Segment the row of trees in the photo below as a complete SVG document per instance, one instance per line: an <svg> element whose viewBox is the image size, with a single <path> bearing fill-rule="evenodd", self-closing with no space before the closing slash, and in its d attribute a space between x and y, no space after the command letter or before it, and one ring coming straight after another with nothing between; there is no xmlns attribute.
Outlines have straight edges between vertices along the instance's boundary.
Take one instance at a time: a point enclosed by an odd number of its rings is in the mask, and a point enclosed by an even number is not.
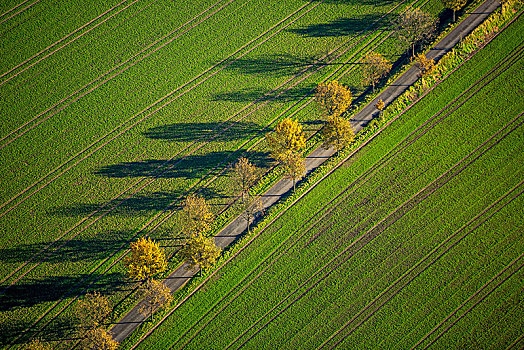
<svg viewBox="0 0 524 350"><path fill-rule="evenodd" d="M168 287L153 277L167 269L166 255L157 242L149 238L141 238L131 244L131 252L124 262L128 276L133 279L143 281L141 290L143 299L139 312L152 318L154 311L167 306L172 302L172 296ZM184 230L189 237L179 252L181 259L186 262L188 268L207 269L213 265L220 254L220 249L215 245L214 238L206 236L215 217L203 197L192 195L186 198L183 208ZM318 84L315 94L315 99L321 111L321 118L324 124L320 132L325 149L332 146L339 150L349 144L354 138L354 132L349 121L343 115L352 104L352 95L350 89L336 81ZM294 191L298 179L302 177L305 171L305 159L303 153L306 143L306 137L301 124L287 117L277 124L274 131L265 136L272 156L283 167L286 177L292 179ZM96 292L88 294L77 303L76 315L83 329L80 344L81 349L116 349L118 345L104 328L103 323L111 311L110 303L106 297ZM437 22L430 15L418 9L409 8L393 22L395 33L400 41L410 47L422 77L434 74L434 62L421 53L415 57L415 46L435 36ZM249 191L259 179L259 170L245 158L241 158L234 166L232 180L239 194L242 214L246 220L248 232L253 217L264 209L259 197L251 196ZM366 54L361 61L361 72L364 86L371 84L374 94L376 84L390 72L392 65L383 55L372 51ZM442 0L445 6L453 10L453 21L455 21L455 12L465 6L466 0ZM376 106L381 112L386 106L381 99ZM39 348L37 339L34 347Z"/></svg>

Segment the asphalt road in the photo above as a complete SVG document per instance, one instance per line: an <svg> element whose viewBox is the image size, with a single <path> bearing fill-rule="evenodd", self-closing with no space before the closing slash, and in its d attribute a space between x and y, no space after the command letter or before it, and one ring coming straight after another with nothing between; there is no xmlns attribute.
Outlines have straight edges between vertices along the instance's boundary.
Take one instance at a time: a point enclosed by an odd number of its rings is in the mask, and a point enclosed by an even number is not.
<svg viewBox="0 0 524 350"><path fill-rule="evenodd" d="M487 0L474 11L452 31L432 48L426 56L437 61L447 52L484 20L498 5L498 0ZM360 131L373 117L379 111L374 107L380 98L387 106L418 79L418 68L411 67L370 103L350 119L356 132ZM140 303L110 329L116 341L121 342L142 323L146 318L137 311L141 307ZM215 237L216 245L222 249L228 246L242 235L246 228L246 219L239 216L223 229ZM272 187L262 196L261 201L263 208L267 209L276 202L293 187L291 180L282 179ZM183 264L172 273L164 282L172 291L176 291L189 281L192 276L199 271L195 269L191 270L187 269L187 265ZM315 169L336 152L333 148L325 149L318 147L306 159L306 172L308 173Z"/></svg>

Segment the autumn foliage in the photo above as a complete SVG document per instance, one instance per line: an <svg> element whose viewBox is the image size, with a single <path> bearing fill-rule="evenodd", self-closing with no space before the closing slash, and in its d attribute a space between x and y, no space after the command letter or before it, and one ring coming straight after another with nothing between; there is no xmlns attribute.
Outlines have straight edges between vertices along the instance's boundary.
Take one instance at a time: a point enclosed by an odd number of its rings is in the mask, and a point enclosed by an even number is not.
<svg viewBox="0 0 524 350"><path fill-rule="evenodd" d="M205 237L201 234L189 238L184 246L181 248L180 253L181 258L188 263L188 268L192 268L198 266L202 269L206 269L214 265L220 254L220 249L215 245L214 238L209 238Z"/></svg>
<svg viewBox="0 0 524 350"><path fill-rule="evenodd" d="M273 133L267 134L266 139L271 150L272 155L276 160L281 161L285 154L285 153L289 151L294 153L301 152L305 145L305 136L301 124L288 118L286 118L277 124Z"/></svg>
<svg viewBox="0 0 524 350"><path fill-rule="evenodd" d="M392 64L382 55L378 53L373 52L369 52L362 58L361 63L361 70L363 78L363 84L367 85L371 83L373 88L373 94L375 90L375 84L379 82L379 80L387 75L392 68Z"/></svg>
<svg viewBox="0 0 524 350"><path fill-rule="evenodd" d="M131 251L129 256L124 261L129 277L136 280L149 279L154 275L165 270L167 267L165 253L155 241L148 238L142 237L138 241L131 243Z"/></svg>
<svg viewBox="0 0 524 350"><path fill-rule="evenodd" d="M322 111L322 115L325 117L332 117L339 116L345 112L351 104L352 100L352 94L348 87L345 86L334 80L329 82L319 84L316 90L315 99Z"/></svg>
<svg viewBox="0 0 524 350"><path fill-rule="evenodd" d="M323 142L324 140L323 147L326 148L333 146L339 150L343 148L349 144L353 140L355 136L349 121L342 117L332 117L327 120L325 125L321 131Z"/></svg>
<svg viewBox="0 0 524 350"><path fill-rule="evenodd" d="M189 195L185 200L184 204L183 211L185 215L185 229L189 235L196 235L200 233L203 233L210 229L210 227L214 219L214 216L204 198L196 195Z"/></svg>

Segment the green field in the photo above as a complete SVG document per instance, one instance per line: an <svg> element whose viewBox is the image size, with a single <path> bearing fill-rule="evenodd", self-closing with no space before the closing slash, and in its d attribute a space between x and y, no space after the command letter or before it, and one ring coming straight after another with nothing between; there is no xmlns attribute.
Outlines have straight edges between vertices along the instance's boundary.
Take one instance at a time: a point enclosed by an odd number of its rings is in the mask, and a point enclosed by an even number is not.
<svg viewBox="0 0 524 350"><path fill-rule="evenodd" d="M524 273L524 201L521 195L524 191L524 105L519 92L523 84L524 21L519 19L476 55L292 207L262 233L171 314L162 324L138 345L139 349L162 348L214 349L253 348L320 349L337 347L346 349L431 347L441 348L505 348L513 344L520 348L524 331L522 293Z"/></svg>
<svg viewBox="0 0 524 350"><path fill-rule="evenodd" d="M126 311L135 300L135 285L125 279L120 262L130 241L145 233L161 240L171 254L177 249L178 221L178 206L189 191L200 191L211 203L222 224L230 213L226 212L233 199L226 168L244 154L267 170L272 167L262 137L280 117L293 116L306 124L309 137L318 130L318 113L310 98L311 89L322 80L337 78L350 86L357 100L368 90L360 86L357 61L372 48L394 60L402 53L386 23L410 3L438 15L443 10L439 0L415 0L349 2L285 0L267 6L266 2L233 0L180 2L130 0L110 3L67 1L30 1L22 4L5 0L0 6L0 98L2 122L0 126L0 164L3 170L0 185L0 346L22 343L36 336L49 340L60 340L72 333L72 302L88 289L97 289L110 296L117 316ZM171 268L178 263L176 257L171 260Z"/></svg>

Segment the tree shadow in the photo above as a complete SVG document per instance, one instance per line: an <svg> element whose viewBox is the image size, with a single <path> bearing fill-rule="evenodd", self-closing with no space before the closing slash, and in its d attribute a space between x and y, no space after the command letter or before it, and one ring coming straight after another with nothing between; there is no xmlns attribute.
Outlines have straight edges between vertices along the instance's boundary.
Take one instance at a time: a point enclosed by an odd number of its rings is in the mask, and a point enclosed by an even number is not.
<svg viewBox="0 0 524 350"><path fill-rule="evenodd" d="M108 256L112 252L116 251L127 242L127 239L94 239L90 240L82 239L73 239L64 244L57 249L53 249L53 244L45 253L45 260L50 263L58 263L66 261L75 262L87 260L98 260ZM53 242L43 242L37 243L20 244L12 248L6 248L0 249L0 261L8 263L15 263L26 262L32 258L43 249L47 248Z"/></svg>
<svg viewBox="0 0 524 350"><path fill-rule="evenodd" d="M54 208L48 211L48 215L57 216L76 216L94 213L95 216L108 215L115 216L144 215L148 215L152 212L161 211L172 205L176 198L181 196L186 192L179 191L177 192L156 192L136 195L122 202L113 204L101 203L78 203L68 206ZM223 198L225 196L214 189L210 188L202 188L199 194L207 198ZM173 205L170 210L177 208Z"/></svg>
<svg viewBox="0 0 524 350"><path fill-rule="evenodd" d="M89 282L91 289L96 290L102 294L111 294L117 291L122 291L129 287L129 283L125 279L120 273L110 273L98 276L96 283L90 284L92 276L88 274L83 274L76 276L55 276L37 279L24 283L17 284L3 290L0 299L0 311L7 311L16 308L29 308L41 303L57 301L68 295L72 295L76 292L81 292Z"/></svg>
<svg viewBox="0 0 524 350"><path fill-rule="evenodd" d="M184 142L192 142L201 138L213 136L224 130L226 130L215 137L214 141L230 141L245 138L255 134L263 128L259 125L251 122L239 122L227 121L225 122L211 122L193 123L195 122L170 124L152 128L144 132L144 136L151 139L158 140Z"/></svg>
<svg viewBox="0 0 524 350"><path fill-rule="evenodd" d="M382 19L383 14L377 13L370 14L358 15L351 18L340 18L327 23L313 24L303 28L289 29L290 32L306 37L330 37L354 35L369 29L379 29L383 28L389 24L388 15Z"/></svg>
<svg viewBox="0 0 524 350"><path fill-rule="evenodd" d="M251 58L245 58L236 60L233 64L227 67L228 70L237 71L244 74L251 74L266 75L270 74L274 76L284 76L295 75L301 72L311 66L323 66L327 64L321 61L321 57L316 55L304 56L300 56L292 54L269 54Z"/></svg>
<svg viewBox="0 0 524 350"><path fill-rule="evenodd" d="M20 336L20 338L15 341L14 344L21 344L28 343L34 337L40 338L43 341L55 341L67 339L75 332L76 324L71 319L60 317L47 326L44 331L28 329L31 324L12 321L0 323L0 347L2 348L7 347L15 337Z"/></svg>
<svg viewBox="0 0 524 350"><path fill-rule="evenodd" d="M128 162L105 166L96 171L95 174L97 175L115 178L136 177L151 177L168 179L173 178L199 179L206 175L212 175L219 172L228 162L233 160L235 152L225 151L216 151L201 155L190 155L181 159L171 161L151 159L147 160L132 162ZM258 155L259 152L251 152L250 157L262 159L265 153Z"/></svg>
<svg viewBox="0 0 524 350"><path fill-rule="evenodd" d="M223 100L224 101L239 102L262 101L272 100L276 102L289 102L298 100L305 97L311 96L315 89L314 84L309 86L301 87L295 87L287 90L282 93L278 91L273 92L272 90L259 88L249 88L233 92L223 93L215 95L213 99L215 101Z"/></svg>

